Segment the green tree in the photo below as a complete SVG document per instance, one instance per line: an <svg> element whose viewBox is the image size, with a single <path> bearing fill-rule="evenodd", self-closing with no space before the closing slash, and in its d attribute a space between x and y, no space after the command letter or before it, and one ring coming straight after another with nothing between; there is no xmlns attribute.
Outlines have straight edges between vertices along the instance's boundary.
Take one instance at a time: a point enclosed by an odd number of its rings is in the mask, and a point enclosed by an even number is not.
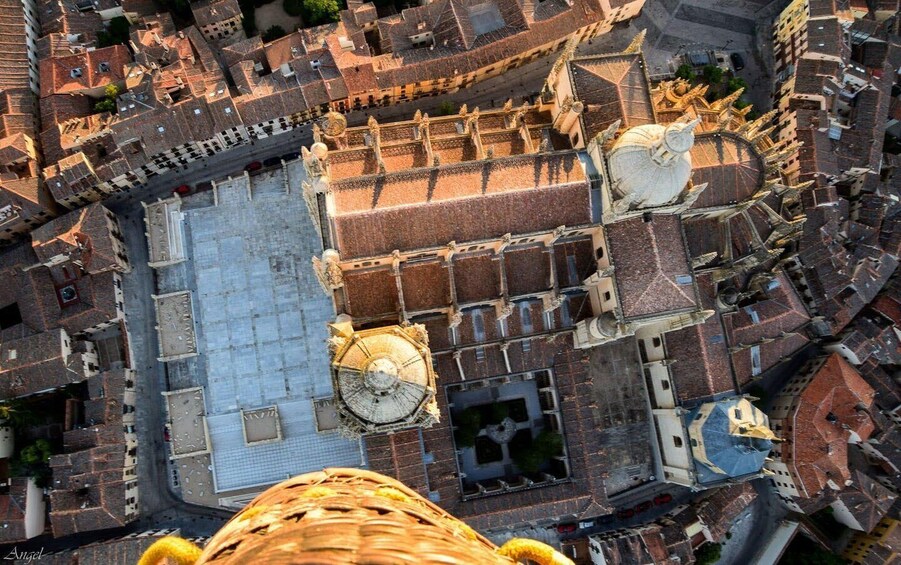
<svg viewBox="0 0 901 565"><path fill-rule="evenodd" d="M337 0L302 0L302 15L305 25L312 26L338 21L340 9Z"/></svg>
<svg viewBox="0 0 901 565"><path fill-rule="evenodd" d="M715 65L710 64L703 67L703 75L706 82L711 85L717 85L722 82L724 73L723 69Z"/></svg>
<svg viewBox="0 0 901 565"><path fill-rule="evenodd" d="M99 113L104 112L112 112L116 109L116 105L114 100L109 98L105 98L95 104L94 107L95 112Z"/></svg>
<svg viewBox="0 0 901 565"><path fill-rule="evenodd" d="M105 95L108 99L115 100L118 95L119 95L120 91L119 87L115 84L110 84L105 87Z"/></svg>
<svg viewBox="0 0 901 565"><path fill-rule="evenodd" d="M286 13L291 16L296 17L300 17L303 13L303 4L302 0L283 0L283 8Z"/></svg>
<svg viewBox="0 0 901 565"><path fill-rule="evenodd" d="M24 403L16 399L11 399L0 404L0 422L14 429L22 429L37 423L37 417L33 411Z"/></svg>
<svg viewBox="0 0 901 565"><path fill-rule="evenodd" d="M98 47L104 47L119 44L124 44L129 41L130 33L130 23L126 17L122 16L118 16L111 19L108 24L106 29L98 32Z"/></svg>
<svg viewBox="0 0 901 565"><path fill-rule="evenodd" d="M692 66L688 64L682 64L676 69L675 76L678 78L686 80L690 80L694 78L695 74Z"/></svg>
<svg viewBox="0 0 901 565"><path fill-rule="evenodd" d="M718 543L707 542L698 548L694 553L696 561L696 565L711 565L719 561L722 551L722 546Z"/></svg>
<svg viewBox="0 0 901 565"><path fill-rule="evenodd" d="M281 26L277 25L273 25L265 31L262 35L262 40L267 43L273 41L286 35L286 31Z"/></svg>
<svg viewBox="0 0 901 565"><path fill-rule="evenodd" d="M751 105L751 103L746 100L740 98L740 99L736 101L733 103L733 107L740 110L746 108L746 107Z"/></svg>
<svg viewBox="0 0 901 565"><path fill-rule="evenodd" d="M39 439L34 443L22 449L20 453L20 460L26 465L32 466L48 462L49 458L52 454L50 443L44 439Z"/></svg>
<svg viewBox="0 0 901 565"><path fill-rule="evenodd" d="M734 77L728 81L727 87L728 93L732 93L740 89L748 90L748 85L745 80L739 77Z"/></svg>

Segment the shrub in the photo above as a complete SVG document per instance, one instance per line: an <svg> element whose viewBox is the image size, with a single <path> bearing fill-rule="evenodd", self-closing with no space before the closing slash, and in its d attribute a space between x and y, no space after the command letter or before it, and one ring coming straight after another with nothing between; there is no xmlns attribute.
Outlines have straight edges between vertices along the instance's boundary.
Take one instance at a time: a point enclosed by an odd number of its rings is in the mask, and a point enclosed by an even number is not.
<svg viewBox="0 0 901 565"><path fill-rule="evenodd" d="M509 416L509 408L505 402L498 403L492 404L491 409L491 424L498 424Z"/></svg>
<svg viewBox="0 0 901 565"><path fill-rule="evenodd" d="M531 446L515 450L510 454L519 469L525 473L536 473L543 464L553 457L561 454L563 450L563 438L558 434L550 430L542 430L534 440Z"/></svg>
<svg viewBox="0 0 901 565"><path fill-rule="evenodd" d="M49 458L52 454L50 445L48 441L43 439L39 439L35 443L23 448L20 454L20 459L24 465L36 465L48 462Z"/></svg>
<svg viewBox="0 0 901 565"><path fill-rule="evenodd" d="M562 454L563 450L563 440L561 435L546 429L539 433L535 441L535 449L541 453L547 459Z"/></svg>
<svg viewBox="0 0 901 565"><path fill-rule="evenodd" d="M537 450L524 450L519 452L512 454L512 458L517 466L522 472L531 474L537 472L540 468L542 464L546 461Z"/></svg>
<svg viewBox="0 0 901 565"><path fill-rule="evenodd" d="M267 43L273 41L286 35L286 31L281 26L277 25L273 25L265 31L262 35L262 40Z"/></svg>
<svg viewBox="0 0 901 565"><path fill-rule="evenodd" d="M481 415L478 409L472 408L468 408L462 411L456 419L455 441L459 447L473 447L475 444L475 440L481 428Z"/></svg>
<svg viewBox="0 0 901 565"><path fill-rule="evenodd" d="M438 110L438 115L444 116L456 114L456 107L452 102L448 101L444 101L439 105Z"/></svg>
<svg viewBox="0 0 901 565"><path fill-rule="evenodd" d="M694 72L692 65L687 64L681 64L677 69L675 73L676 77L686 80L690 80L695 77Z"/></svg>

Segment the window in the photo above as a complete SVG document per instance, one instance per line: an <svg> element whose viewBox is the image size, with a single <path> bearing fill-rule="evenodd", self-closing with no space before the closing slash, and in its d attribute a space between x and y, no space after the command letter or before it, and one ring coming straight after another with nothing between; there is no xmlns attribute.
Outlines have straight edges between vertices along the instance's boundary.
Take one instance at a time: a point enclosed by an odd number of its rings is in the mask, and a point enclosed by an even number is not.
<svg viewBox="0 0 901 565"><path fill-rule="evenodd" d="M681 438L677 436L672 436L673 442L675 446L675 447L679 448L683 447L683 443Z"/></svg>
<svg viewBox="0 0 901 565"><path fill-rule="evenodd" d="M661 347L662 343L660 337L654 337L652 340L653 348L657 348Z"/></svg>
<svg viewBox="0 0 901 565"><path fill-rule="evenodd" d="M661 383L661 388L664 390L668 390L670 389L670 385L668 381L669 380L662 380Z"/></svg>
<svg viewBox="0 0 901 565"><path fill-rule="evenodd" d="M604 301L609 301L611 298L611 294L609 291L605 291L603 294Z"/></svg>

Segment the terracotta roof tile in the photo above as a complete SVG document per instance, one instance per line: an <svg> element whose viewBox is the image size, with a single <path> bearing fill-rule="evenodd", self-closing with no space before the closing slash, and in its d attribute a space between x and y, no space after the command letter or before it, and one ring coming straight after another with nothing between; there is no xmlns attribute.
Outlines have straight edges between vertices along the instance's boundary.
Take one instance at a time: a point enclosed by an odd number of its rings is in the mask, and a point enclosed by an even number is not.
<svg viewBox="0 0 901 565"><path fill-rule="evenodd" d="M616 120L622 120L622 127L630 127L655 122L655 114L645 70L645 63L642 54L616 54L618 55L596 56L583 59L575 58L568 65L573 81L574 98L583 102L586 106L582 118L586 130L586 136L590 138L603 131Z"/></svg>
<svg viewBox="0 0 901 565"><path fill-rule="evenodd" d="M854 432L865 442L874 430L874 423L865 411L858 410L858 406L872 407L875 392L864 380L857 371L835 352L828 357L799 395L790 415L790 421L794 424L792 433L786 436L782 449L782 458L795 468L799 478L808 496L814 496L826 487L829 480L841 485L850 478L847 455L849 433Z"/></svg>
<svg viewBox="0 0 901 565"><path fill-rule="evenodd" d="M762 188L764 177L764 163L748 141L739 136L727 133L703 133L697 136L695 143L691 150L692 163L694 174L691 180L697 185L705 182L710 183L692 207L696 209L729 205L746 200Z"/></svg>
<svg viewBox="0 0 901 565"><path fill-rule="evenodd" d="M672 215L652 215L649 222L640 216L606 226L611 262L616 270L616 280L620 306L626 318L645 316L662 312L694 308L697 304L693 285L694 280L682 234L681 219Z"/></svg>

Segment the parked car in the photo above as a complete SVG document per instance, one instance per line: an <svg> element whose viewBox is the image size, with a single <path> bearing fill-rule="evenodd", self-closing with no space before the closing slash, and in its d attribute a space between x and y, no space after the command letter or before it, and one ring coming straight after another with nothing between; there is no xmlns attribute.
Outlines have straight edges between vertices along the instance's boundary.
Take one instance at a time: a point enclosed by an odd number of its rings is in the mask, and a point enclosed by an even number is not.
<svg viewBox="0 0 901 565"><path fill-rule="evenodd" d="M745 65L743 58L739 53L734 53L734 52L730 54L730 57L734 70L739 71L744 69Z"/></svg>
<svg viewBox="0 0 901 565"><path fill-rule="evenodd" d="M281 164L281 158L279 157L272 157L264 160L263 163L264 166L269 167L279 165Z"/></svg>
<svg viewBox="0 0 901 565"><path fill-rule="evenodd" d="M285 154L281 156L281 159L287 162L287 161L291 161L299 158L301 153L297 152L291 152Z"/></svg>
<svg viewBox="0 0 901 565"><path fill-rule="evenodd" d="M577 529L577 525L573 523L568 523L566 524L561 524L557 526L558 533L563 534L575 532Z"/></svg>
<svg viewBox="0 0 901 565"><path fill-rule="evenodd" d="M672 501L673 499L672 495L668 493L662 493L654 498L654 505L658 506L666 504Z"/></svg>
<svg viewBox="0 0 901 565"><path fill-rule="evenodd" d="M252 161L245 166L244 169L247 172L252 172L260 170L264 165L259 161Z"/></svg>
<svg viewBox="0 0 901 565"><path fill-rule="evenodd" d="M654 504L650 501L645 501L636 505L634 509L636 514L644 512L652 508Z"/></svg>
<svg viewBox="0 0 901 565"><path fill-rule="evenodd" d="M166 442L170 442L171 440L169 428L165 425L163 431L164 441Z"/></svg>
<svg viewBox="0 0 901 565"><path fill-rule="evenodd" d="M615 516L619 519L627 519L631 518L635 515L635 511L631 508L627 508L619 511Z"/></svg>
<svg viewBox="0 0 901 565"><path fill-rule="evenodd" d="M173 193L180 195L185 195L190 193L191 192L191 188L190 186L186 184L182 184L174 189Z"/></svg>

